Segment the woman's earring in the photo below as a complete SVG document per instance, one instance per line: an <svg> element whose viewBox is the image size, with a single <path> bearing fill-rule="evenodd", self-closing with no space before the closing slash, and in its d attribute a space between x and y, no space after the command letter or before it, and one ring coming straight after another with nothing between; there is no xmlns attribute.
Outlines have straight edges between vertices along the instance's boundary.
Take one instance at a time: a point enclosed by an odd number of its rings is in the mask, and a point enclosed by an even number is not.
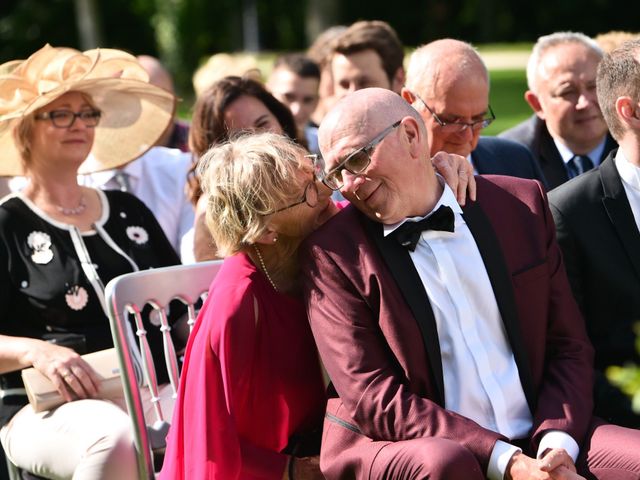
<svg viewBox="0 0 640 480"><path fill-rule="evenodd" d="M273 243L276 243L278 238L279 237L275 236L273 238Z"/></svg>

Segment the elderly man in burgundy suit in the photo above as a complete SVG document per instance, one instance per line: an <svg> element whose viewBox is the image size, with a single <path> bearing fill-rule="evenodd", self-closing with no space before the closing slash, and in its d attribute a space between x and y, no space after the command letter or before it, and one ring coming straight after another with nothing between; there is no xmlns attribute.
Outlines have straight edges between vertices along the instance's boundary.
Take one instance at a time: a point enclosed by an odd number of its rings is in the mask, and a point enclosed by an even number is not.
<svg viewBox="0 0 640 480"><path fill-rule="evenodd" d="M398 96L384 89L363 89L343 98L322 122L319 138L324 161L318 159L317 172L327 187L338 188L352 203L317 231L303 246L301 266L310 321L321 355L337 394L328 402L320 465L327 478L410 478L511 479L640 478L640 432L606 424L592 418L592 350L566 278L555 236L553 223L541 185L534 181L498 176L477 178L477 199L460 208L453 194L431 167L426 131L419 114Z"/></svg>

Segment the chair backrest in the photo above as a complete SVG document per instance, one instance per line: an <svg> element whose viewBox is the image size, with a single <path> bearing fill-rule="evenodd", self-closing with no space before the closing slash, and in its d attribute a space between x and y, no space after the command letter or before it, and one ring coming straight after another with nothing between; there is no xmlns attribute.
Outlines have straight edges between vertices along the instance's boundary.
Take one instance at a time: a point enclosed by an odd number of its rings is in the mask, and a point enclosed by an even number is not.
<svg viewBox="0 0 640 480"><path fill-rule="evenodd" d="M140 479L154 478L154 469L151 449L153 442L146 425L153 425L151 432L157 431L163 442L171 418L165 418L160 404L154 363L141 314L146 304L154 308L151 314L156 316L162 336L165 362L174 397L176 398L179 378L177 355L171 339L171 327L167 318L167 307L172 300L179 300L187 306L189 330L193 327L196 316L194 305L206 294L213 279L221 267L222 260L180 265L135 272L119 276L110 281L105 288L105 293L114 345L118 355L125 399L132 425ZM141 384L149 388L156 418L152 421L145 419L141 393ZM134 336L127 314L133 314L136 332Z"/></svg>

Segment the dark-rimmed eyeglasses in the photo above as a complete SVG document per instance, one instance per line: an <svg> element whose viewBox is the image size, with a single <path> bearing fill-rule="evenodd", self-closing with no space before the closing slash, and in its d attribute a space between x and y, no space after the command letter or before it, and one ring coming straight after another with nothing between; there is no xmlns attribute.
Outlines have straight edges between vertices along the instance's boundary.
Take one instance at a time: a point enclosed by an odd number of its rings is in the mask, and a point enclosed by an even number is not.
<svg viewBox="0 0 640 480"><path fill-rule="evenodd" d="M54 110L38 114L34 117L38 120L51 120L54 127L61 128L70 128L75 122L76 118L80 118L82 120L86 127L94 127L98 125L101 117L101 111L92 109L76 112L60 109L62 110Z"/></svg>
<svg viewBox="0 0 640 480"><path fill-rule="evenodd" d="M274 214L283 211L301 204L305 203L311 208L315 207L318 203L318 188L314 180L308 183L305 188L302 199L294 203L284 207L275 210L269 213Z"/></svg>
<svg viewBox="0 0 640 480"><path fill-rule="evenodd" d="M490 116L473 122L459 122L461 121L447 122L443 121L423 99L418 95L412 92L415 97L423 104L433 117L434 119L445 133L462 133L466 128L470 128L473 132L478 131L488 127L496 118L494 113L490 105L488 107Z"/></svg>
<svg viewBox="0 0 640 480"><path fill-rule="evenodd" d="M325 172L325 164L323 158L317 155L308 155L312 160L314 164L314 171L316 178L329 188L335 191L340 189L344 184L342 173L345 170L355 175L362 173L368 167L371 162L371 155L373 150L387 135L401 124L401 120L398 120L373 138L368 144L355 151L350 154L335 167L328 172Z"/></svg>

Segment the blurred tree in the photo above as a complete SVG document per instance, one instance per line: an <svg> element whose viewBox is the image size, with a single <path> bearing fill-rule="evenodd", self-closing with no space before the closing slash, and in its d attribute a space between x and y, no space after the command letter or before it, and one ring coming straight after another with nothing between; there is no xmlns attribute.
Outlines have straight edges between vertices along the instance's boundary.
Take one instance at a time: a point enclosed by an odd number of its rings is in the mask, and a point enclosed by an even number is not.
<svg viewBox="0 0 640 480"><path fill-rule="evenodd" d="M101 24L97 14L95 0L74 0L76 15L76 22L78 30L81 50L88 50L103 45Z"/></svg>

